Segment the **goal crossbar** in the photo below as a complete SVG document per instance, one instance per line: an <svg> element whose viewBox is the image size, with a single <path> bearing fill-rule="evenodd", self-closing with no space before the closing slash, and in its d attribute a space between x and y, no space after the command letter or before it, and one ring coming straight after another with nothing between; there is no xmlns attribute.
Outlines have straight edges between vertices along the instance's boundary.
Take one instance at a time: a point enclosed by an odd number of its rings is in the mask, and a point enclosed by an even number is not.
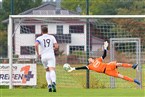
<svg viewBox="0 0 145 97"><path fill-rule="evenodd" d="M49 17L54 18L62 18L60 17L69 18L145 18L145 15L11 15L8 17L13 18L35 18L33 17L40 18L51 18Z"/></svg>

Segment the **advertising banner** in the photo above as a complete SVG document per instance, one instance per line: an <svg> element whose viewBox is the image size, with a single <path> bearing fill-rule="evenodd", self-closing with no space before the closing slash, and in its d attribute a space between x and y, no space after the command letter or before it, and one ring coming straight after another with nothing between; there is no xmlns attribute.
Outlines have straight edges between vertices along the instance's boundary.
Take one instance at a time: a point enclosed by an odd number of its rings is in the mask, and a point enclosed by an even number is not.
<svg viewBox="0 0 145 97"><path fill-rule="evenodd" d="M37 82L36 78L37 80L36 75L36 70L37 70L36 68L36 64L13 64L12 69L12 81L13 85L27 85L31 86L32 85L36 85ZM9 85L9 78L10 72L9 73L10 69L10 68L9 64L0 64L0 85Z"/></svg>

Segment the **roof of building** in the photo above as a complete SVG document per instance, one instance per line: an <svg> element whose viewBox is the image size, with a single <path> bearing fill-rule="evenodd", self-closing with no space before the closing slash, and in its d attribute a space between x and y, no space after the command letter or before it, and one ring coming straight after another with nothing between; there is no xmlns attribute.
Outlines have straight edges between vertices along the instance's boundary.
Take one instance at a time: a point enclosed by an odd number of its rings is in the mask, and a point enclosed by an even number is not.
<svg viewBox="0 0 145 97"><path fill-rule="evenodd" d="M52 2L47 2L45 3L44 3L41 5L37 7L33 8L30 9L18 14L19 15L79 15L79 13L72 11L62 8L62 7L58 9L56 5L56 3ZM7 19L3 21L1 22L3 23L8 23L8 19Z"/></svg>
<svg viewBox="0 0 145 97"><path fill-rule="evenodd" d="M56 3L52 2L47 2L37 7L33 8L30 9L19 14L20 15L52 15L52 13L50 12L55 11L56 11L56 6L57 8ZM79 13L75 12L62 8L60 8L60 15L74 15L72 14L76 15ZM48 13L42 13L42 14L38 12L42 12L40 11L48 11ZM65 12L64 11L68 13L62 13ZM63 12L61 12L62 10ZM55 14L57 14L56 12Z"/></svg>

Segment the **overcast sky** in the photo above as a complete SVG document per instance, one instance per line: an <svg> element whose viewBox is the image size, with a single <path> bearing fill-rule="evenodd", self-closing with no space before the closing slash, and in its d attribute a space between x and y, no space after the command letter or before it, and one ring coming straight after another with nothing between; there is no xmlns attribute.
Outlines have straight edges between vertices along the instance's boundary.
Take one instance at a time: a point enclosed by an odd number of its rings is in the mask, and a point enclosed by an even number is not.
<svg viewBox="0 0 145 97"><path fill-rule="evenodd" d="M3 0L0 0L1 1Z"/></svg>

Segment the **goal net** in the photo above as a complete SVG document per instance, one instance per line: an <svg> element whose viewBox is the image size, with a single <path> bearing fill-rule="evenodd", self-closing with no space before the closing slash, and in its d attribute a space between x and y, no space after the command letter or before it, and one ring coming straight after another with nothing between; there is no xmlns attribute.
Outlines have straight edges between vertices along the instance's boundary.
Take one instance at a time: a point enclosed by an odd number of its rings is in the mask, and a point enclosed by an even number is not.
<svg viewBox="0 0 145 97"><path fill-rule="evenodd" d="M32 80L32 74L35 79L35 84L31 83L33 85L37 85L38 88L45 88L47 85L45 78L45 71L42 65L40 60L37 60L36 55L34 44L37 37L41 35L41 29L44 25L48 27L48 33L54 35L59 45L59 50L55 51L56 59L57 88L85 88L86 86L92 88L108 88L112 87L121 88L136 88L137 85L133 83L130 83L121 79L117 79L113 80L109 76L91 71L87 72L87 74L85 70L81 70L70 73L64 71L62 67L64 63L69 63L73 67L83 66L88 64L88 57L101 57L103 53L103 42L107 41L112 43L108 49L107 56L103 62L109 62L115 60L121 63L139 64L139 69L135 70L129 68L125 69L123 68L119 69L119 72L124 75L128 76L134 79L135 78L142 82L142 67L145 60L143 60L145 57L145 41L144 24L145 26L144 19L145 17L139 15L134 17L133 15L127 16L124 15L120 16L117 15L107 16L100 15L96 16L83 16L75 15L71 16L65 15L61 16L55 15L51 16L39 15L35 15L31 16L27 15L13 15L9 17L8 41L10 70L10 86L15 86L16 79L18 76L14 76L14 64L18 64L25 67L29 64L36 64L30 71L34 70L35 74L31 73L28 80ZM137 39L141 40L139 42L135 40L121 42L120 38L125 40L129 38ZM109 40L114 38L117 38L116 42Z"/></svg>

